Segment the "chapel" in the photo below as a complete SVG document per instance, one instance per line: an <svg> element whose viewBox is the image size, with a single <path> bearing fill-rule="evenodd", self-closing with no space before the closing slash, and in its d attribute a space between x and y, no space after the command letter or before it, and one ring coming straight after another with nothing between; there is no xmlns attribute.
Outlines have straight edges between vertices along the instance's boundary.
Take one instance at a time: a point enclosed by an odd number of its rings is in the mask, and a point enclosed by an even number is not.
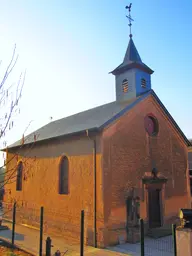
<svg viewBox="0 0 192 256"><path fill-rule="evenodd" d="M188 148L191 144L152 88L151 77L154 71L144 63L134 43L132 34L130 32L128 45L122 63L110 73L114 76L114 84L116 91L116 98L113 102L72 115L49 123L25 137L23 141L18 141L8 147L6 162L7 174L6 178L10 180L5 186L5 195L4 200L8 206L16 201L19 214L17 214L17 223L26 224L33 226L39 226L40 207L44 206L45 231L61 235L65 239L73 240L79 239L81 209L85 211L85 235L87 244L102 247L118 244L120 237L129 242L136 242L139 238L139 218L144 219L146 233L159 228L168 227L178 220L178 212L180 208L187 208L191 206L188 160Z"/></svg>

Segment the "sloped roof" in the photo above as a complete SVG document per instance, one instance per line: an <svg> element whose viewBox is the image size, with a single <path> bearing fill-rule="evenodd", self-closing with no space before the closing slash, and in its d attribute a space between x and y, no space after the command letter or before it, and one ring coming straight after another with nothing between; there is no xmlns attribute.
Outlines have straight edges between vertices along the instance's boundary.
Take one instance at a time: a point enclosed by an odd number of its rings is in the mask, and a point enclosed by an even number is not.
<svg viewBox="0 0 192 256"><path fill-rule="evenodd" d="M139 54L134 43L132 38L130 38L129 42L124 59L122 63L115 69L111 72L112 74L116 75L116 74L124 72L124 71L129 69L136 68L140 69L150 74L154 73L153 72L153 70L149 68L146 64L143 63Z"/></svg>
<svg viewBox="0 0 192 256"><path fill-rule="evenodd" d="M127 64L132 61L134 62L138 62L142 63L142 62L141 58L138 52L132 39L131 37L126 51L126 52L123 62L123 63Z"/></svg>
<svg viewBox="0 0 192 256"><path fill-rule="evenodd" d="M37 140L35 141L42 141L62 136L69 135L77 133L88 130L97 130L101 129L111 121L118 117L143 99L148 96L149 92L144 95L140 96L135 99L121 103L116 101L94 108L72 115L55 121L51 122L30 134L25 137L25 144L29 144L34 142L34 134L36 134ZM8 147L9 148L18 147L16 146L21 146L21 139Z"/></svg>
<svg viewBox="0 0 192 256"><path fill-rule="evenodd" d="M36 134L37 142L48 140L53 138L57 138L82 132L88 130L99 131L108 125L128 111L137 104L143 100L150 95L154 97L177 130L181 135L188 146L192 146L191 144L179 127L165 107L160 100L153 90L151 90L136 98L132 100L121 103L121 102L116 101L94 108L78 113L74 115L63 118L52 122L44 126L25 137L25 144L29 144L34 142L34 134ZM8 148L12 148L16 147L21 146L21 139L8 147Z"/></svg>

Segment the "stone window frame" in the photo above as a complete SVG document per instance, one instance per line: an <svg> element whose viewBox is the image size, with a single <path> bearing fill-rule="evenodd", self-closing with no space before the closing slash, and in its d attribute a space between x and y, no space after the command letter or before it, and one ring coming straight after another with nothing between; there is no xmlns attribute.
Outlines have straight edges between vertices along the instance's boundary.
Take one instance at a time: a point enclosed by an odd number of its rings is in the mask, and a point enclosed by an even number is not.
<svg viewBox="0 0 192 256"><path fill-rule="evenodd" d="M22 187L23 183L22 185L23 171L23 162L21 161L19 161L17 165L17 169L16 182L16 191L22 191Z"/></svg>
<svg viewBox="0 0 192 256"><path fill-rule="evenodd" d="M61 157L59 165L59 177L58 181L59 179L58 186L58 193L61 195L68 195L69 193L69 160L67 156L65 155Z"/></svg>

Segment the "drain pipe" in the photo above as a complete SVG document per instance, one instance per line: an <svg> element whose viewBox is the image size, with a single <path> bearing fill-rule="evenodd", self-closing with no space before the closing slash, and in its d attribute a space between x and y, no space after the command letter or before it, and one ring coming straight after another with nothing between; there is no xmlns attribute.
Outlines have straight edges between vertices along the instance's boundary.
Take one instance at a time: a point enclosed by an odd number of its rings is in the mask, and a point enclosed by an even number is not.
<svg viewBox="0 0 192 256"><path fill-rule="evenodd" d="M93 222L94 226L94 247L97 248L97 231L96 214L97 210L96 199L97 201L96 194L96 184L97 186L96 181L96 138L94 138L94 139L89 136L89 130L86 130L86 134L89 139L93 141L93 184L94 188L93 199L93 209L94 207L93 211L94 223Z"/></svg>

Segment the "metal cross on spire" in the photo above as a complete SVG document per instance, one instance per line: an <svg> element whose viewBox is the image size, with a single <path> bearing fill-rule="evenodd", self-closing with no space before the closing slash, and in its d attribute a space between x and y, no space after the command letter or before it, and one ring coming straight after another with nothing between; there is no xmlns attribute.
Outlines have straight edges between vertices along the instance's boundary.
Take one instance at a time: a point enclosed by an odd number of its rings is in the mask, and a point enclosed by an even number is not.
<svg viewBox="0 0 192 256"><path fill-rule="evenodd" d="M131 16L131 11L132 3L130 3L130 5L125 7L127 10L128 8L129 15L125 17L127 17L129 21L129 24L128 24L130 28L130 35L129 35L131 39L132 37L131 29L132 23L132 21L134 21Z"/></svg>

